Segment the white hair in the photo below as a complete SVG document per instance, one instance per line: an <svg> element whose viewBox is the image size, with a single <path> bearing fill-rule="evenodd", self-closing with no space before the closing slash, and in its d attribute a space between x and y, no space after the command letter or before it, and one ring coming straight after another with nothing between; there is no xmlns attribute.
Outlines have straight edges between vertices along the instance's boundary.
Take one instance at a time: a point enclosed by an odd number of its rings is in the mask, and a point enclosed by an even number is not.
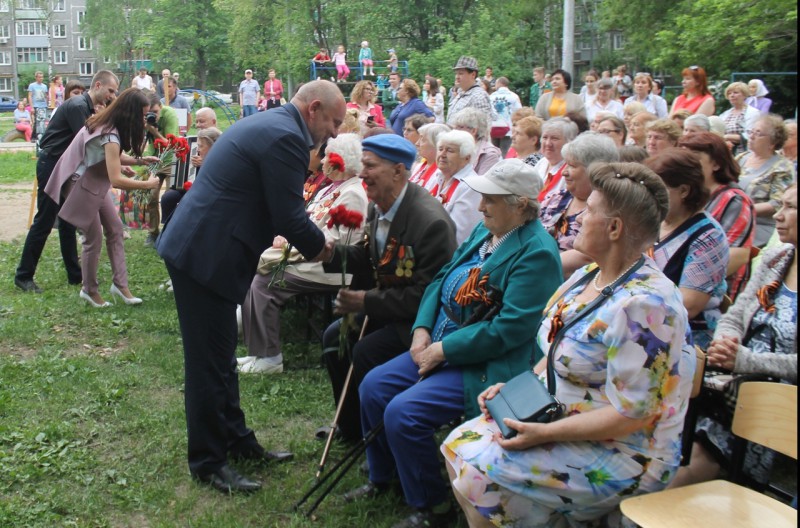
<svg viewBox="0 0 800 528"><path fill-rule="evenodd" d="M437 144L437 148L443 144L458 145L460 157L465 158L474 154L475 148L475 141L472 135L467 132L459 130L452 130L452 131L441 133L438 138Z"/></svg>
<svg viewBox="0 0 800 528"><path fill-rule="evenodd" d="M460 126L476 130L475 134L478 140L489 138L490 132L490 121L488 116L485 111L472 107L467 107L455 114L450 124L456 128Z"/></svg>
<svg viewBox="0 0 800 528"><path fill-rule="evenodd" d="M345 165L345 173L350 174L358 174L363 170L362 157L362 149L361 140L358 134L348 133L340 134L336 137L328 140L325 152L326 156L335 153L342 157Z"/></svg>
<svg viewBox="0 0 800 528"><path fill-rule="evenodd" d="M684 122L684 130L687 126L691 126L691 125L699 127L706 131L710 131L711 127L710 122L708 116L701 114L695 114L686 118Z"/></svg>
<svg viewBox="0 0 800 528"><path fill-rule="evenodd" d="M441 123L429 123L422 126L417 130L418 134L424 137L430 144L435 146L437 145L439 136L443 133L451 131L451 129L448 125Z"/></svg>

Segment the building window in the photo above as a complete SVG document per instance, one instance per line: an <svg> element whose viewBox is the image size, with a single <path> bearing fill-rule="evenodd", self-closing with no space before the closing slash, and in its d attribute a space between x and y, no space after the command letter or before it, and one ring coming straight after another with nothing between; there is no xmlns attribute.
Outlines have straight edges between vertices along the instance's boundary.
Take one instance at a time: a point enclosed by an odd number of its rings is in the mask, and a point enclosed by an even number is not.
<svg viewBox="0 0 800 528"><path fill-rule="evenodd" d="M54 0L53 3L53 11L56 12L63 12L66 10L65 7L65 0Z"/></svg>
<svg viewBox="0 0 800 528"><path fill-rule="evenodd" d="M79 37L78 42L78 49L81 50L91 50L92 48L91 41L92 40L87 37Z"/></svg>
<svg viewBox="0 0 800 528"><path fill-rule="evenodd" d="M40 6L39 0L20 0L20 9L38 9Z"/></svg>
<svg viewBox="0 0 800 528"><path fill-rule="evenodd" d="M0 78L0 92L11 92L12 86L11 79L9 78Z"/></svg>
<svg viewBox="0 0 800 528"><path fill-rule="evenodd" d="M618 50L624 49L625 45L625 38L623 34L619 33L615 33L613 36L612 45L613 49Z"/></svg>
<svg viewBox="0 0 800 528"><path fill-rule="evenodd" d="M82 24L84 20L85 16L86 13L83 11L78 11L76 14L76 21L78 25Z"/></svg>
<svg viewBox="0 0 800 528"><path fill-rule="evenodd" d="M53 37L56 38L65 38L66 36L66 25L62 24L57 24L53 26Z"/></svg>
<svg viewBox="0 0 800 528"><path fill-rule="evenodd" d="M6 25L2 25L4 26L0 26L0 38L6 38L4 39L10 38L10 26Z"/></svg>
<svg viewBox="0 0 800 528"><path fill-rule="evenodd" d="M87 76L94 75L94 62L80 62L79 65L79 71L81 75Z"/></svg>
<svg viewBox="0 0 800 528"><path fill-rule="evenodd" d="M41 63L46 62L47 56L47 48L17 48L17 56L18 54L17 62L21 64L26 63Z"/></svg>
<svg viewBox="0 0 800 528"><path fill-rule="evenodd" d="M0 65L10 65L11 63L11 53L9 52L4 51L0 51Z"/></svg>
<svg viewBox="0 0 800 528"><path fill-rule="evenodd" d="M67 64L67 52L62 50L56 50L53 52L54 62L56 64Z"/></svg>
<svg viewBox="0 0 800 528"><path fill-rule="evenodd" d="M48 36L48 30L47 23L42 21L25 21L17 22L17 36Z"/></svg>
<svg viewBox="0 0 800 528"><path fill-rule="evenodd" d="M104 63L109 64L113 62L113 57L111 56L104 56L103 59Z"/></svg>
<svg viewBox="0 0 800 528"><path fill-rule="evenodd" d="M0 12L9 12L10 10L10 1L8 0L0 0Z"/></svg>
<svg viewBox="0 0 800 528"><path fill-rule="evenodd" d="M582 36L579 41L580 49L584 50L588 50L592 49L592 45L591 38L588 36Z"/></svg>

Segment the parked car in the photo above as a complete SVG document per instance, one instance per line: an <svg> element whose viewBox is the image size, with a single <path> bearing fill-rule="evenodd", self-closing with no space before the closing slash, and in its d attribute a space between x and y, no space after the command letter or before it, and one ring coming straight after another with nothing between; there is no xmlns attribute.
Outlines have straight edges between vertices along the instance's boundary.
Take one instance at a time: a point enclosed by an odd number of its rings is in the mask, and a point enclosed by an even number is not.
<svg viewBox="0 0 800 528"><path fill-rule="evenodd" d="M233 100L232 94L228 93L221 93L215 90L208 90L207 93L219 99L223 102L227 104L232 104Z"/></svg>
<svg viewBox="0 0 800 528"><path fill-rule="evenodd" d="M14 111L17 106L17 101L13 97L7 96L0 96L0 111L4 112L7 111Z"/></svg>

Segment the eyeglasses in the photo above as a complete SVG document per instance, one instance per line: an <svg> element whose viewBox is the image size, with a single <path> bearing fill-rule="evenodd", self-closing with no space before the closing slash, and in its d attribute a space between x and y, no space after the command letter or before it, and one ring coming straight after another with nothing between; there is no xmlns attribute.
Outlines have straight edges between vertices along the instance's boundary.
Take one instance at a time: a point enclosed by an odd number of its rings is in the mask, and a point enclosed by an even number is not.
<svg viewBox="0 0 800 528"><path fill-rule="evenodd" d="M768 137L771 134L769 134L759 131L748 130L746 132L749 137L752 138Z"/></svg>
<svg viewBox="0 0 800 528"><path fill-rule="evenodd" d="M614 133L619 133L622 131L619 129L608 129L602 130L598 129L597 132L599 133L608 135Z"/></svg>

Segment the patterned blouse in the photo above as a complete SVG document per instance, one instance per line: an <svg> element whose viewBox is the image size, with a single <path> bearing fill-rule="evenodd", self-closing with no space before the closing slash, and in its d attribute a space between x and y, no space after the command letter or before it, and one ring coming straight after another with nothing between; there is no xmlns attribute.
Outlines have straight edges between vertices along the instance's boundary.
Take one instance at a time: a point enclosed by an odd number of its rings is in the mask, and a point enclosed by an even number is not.
<svg viewBox="0 0 800 528"><path fill-rule="evenodd" d="M577 218L582 211L579 211L572 215L567 215L567 211L573 199L573 197L569 191L564 188L559 191L548 195L542 203L539 217L542 224L551 236L553 236L558 244L560 251L566 251L572 249L580 227L577 222Z"/></svg>

